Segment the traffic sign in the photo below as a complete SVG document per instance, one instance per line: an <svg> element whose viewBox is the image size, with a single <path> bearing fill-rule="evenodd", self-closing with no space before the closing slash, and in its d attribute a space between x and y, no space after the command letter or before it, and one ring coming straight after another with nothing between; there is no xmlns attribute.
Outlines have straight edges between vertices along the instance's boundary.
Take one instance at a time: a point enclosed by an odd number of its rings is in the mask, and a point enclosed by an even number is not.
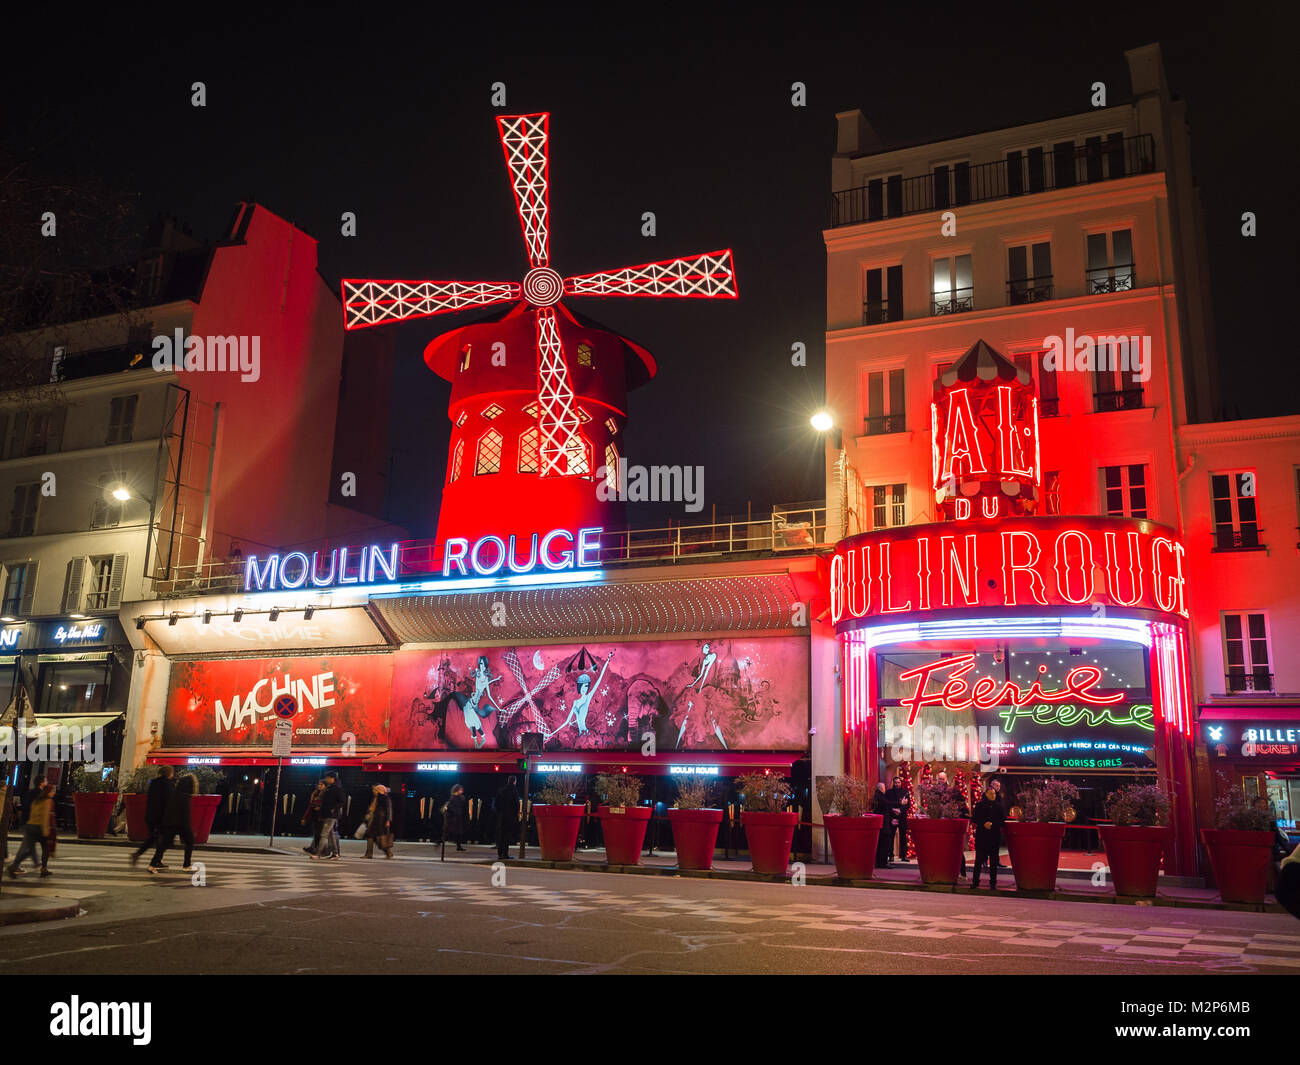
<svg viewBox="0 0 1300 1065"><path fill-rule="evenodd" d="M287 693L279 696L274 702L273 707L276 716L282 719L288 719L294 717L298 711L298 703L295 697Z"/></svg>
<svg viewBox="0 0 1300 1065"><path fill-rule="evenodd" d="M276 722L273 734L271 757L281 758L290 757L293 737L293 726L288 720L282 720Z"/></svg>

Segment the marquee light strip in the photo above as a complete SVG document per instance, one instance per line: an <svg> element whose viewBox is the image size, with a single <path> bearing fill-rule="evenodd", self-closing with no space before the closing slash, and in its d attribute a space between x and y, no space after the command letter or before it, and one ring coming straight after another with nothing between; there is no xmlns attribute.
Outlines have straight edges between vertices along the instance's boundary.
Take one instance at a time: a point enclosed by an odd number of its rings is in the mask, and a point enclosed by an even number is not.
<svg viewBox="0 0 1300 1065"><path fill-rule="evenodd" d="M572 276L565 280L565 294L577 296L633 296L707 298L737 298L738 294L730 249L617 269Z"/></svg>
<svg viewBox="0 0 1300 1065"><path fill-rule="evenodd" d="M510 282L413 281L343 279L343 299L345 328L352 329L452 312L471 307L481 307L520 299L521 285Z"/></svg>

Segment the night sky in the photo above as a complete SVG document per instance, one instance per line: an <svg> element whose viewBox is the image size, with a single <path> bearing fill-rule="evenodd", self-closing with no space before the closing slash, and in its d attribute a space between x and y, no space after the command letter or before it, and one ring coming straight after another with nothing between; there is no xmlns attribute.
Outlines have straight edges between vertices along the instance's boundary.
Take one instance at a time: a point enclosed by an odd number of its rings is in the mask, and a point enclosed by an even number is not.
<svg viewBox="0 0 1300 1065"><path fill-rule="evenodd" d="M825 265L822 229L827 224L836 111L860 106L887 145L921 142L1085 111L1092 81L1105 81L1112 105L1129 97L1124 49L1159 40L1173 91L1189 99L1195 169L1205 200L1224 409L1237 418L1295 412L1294 341L1275 324L1296 299L1293 35L1278 4L1207 22L1186 5L1034 5L963 5L959 16L927 3L890 15L878 4L855 5L855 13L791 5L777 18L687 16L693 5L635 7L591 17L483 4L483 16L434 5L408 16L397 6L353 4L334 12L298 7L275 13L169 6L101 16L7 17L10 56L32 55L31 67L7 70L5 135L19 151L40 144L39 164L54 173L92 173L138 196L144 216L171 212L204 237L217 238L237 199L250 196L319 239L323 275L521 281L527 263L493 118L498 114L551 111L552 264L565 275L731 246L735 253L739 301L579 299L569 306L645 344L659 360L660 376L631 397L627 444L631 462L704 465L706 512L821 498L820 449L807 421L822 395ZM432 535L449 431L445 386L419 358L427 339L481 311L394 326L399 360L392 395L390 516L419 535ZM490 107L490 86L500 80L508 88L505 112ZM1239 215L1256 211L1260 235L1244 240ZM207 83L207 108L190 107L190 84ZM338 233L344 210L358 214L358 237ZM639 235L643 211L657 214L658 237ZM790 106L793 81L807 83L807 107ZM807 369L789 364L794 342L808 345ZM679 504L659 513L686 518Z"/></svg>

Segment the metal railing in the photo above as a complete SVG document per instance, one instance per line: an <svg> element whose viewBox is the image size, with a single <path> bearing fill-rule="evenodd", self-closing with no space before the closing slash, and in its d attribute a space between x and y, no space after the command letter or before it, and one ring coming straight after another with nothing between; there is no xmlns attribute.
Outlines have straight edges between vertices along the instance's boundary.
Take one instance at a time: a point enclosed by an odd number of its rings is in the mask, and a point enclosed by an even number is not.
<svg viewBox="0 0 1300 1065"><path fill-rule="evenodd" d="M1098 391L1094 393L1095 412L1112 412L1124 410L1140 409L1143 405L1143 388L1138 387L1119 390Z"/></svg>
<svg viewBox="0 0 1300 1065"><path fill-rule="evenodd" d="M872 436L899 433L906 431L905 414L900 414L866 417L863 421L863 435Z"/></svg>
<svg viewBox="0 0 1300 1065"><path fill-rule="evenodd" d="M1105 294L1134 289L1135 283L1135 271L1132 263L1088 269L1085 273L1086 291L1088 295Z"/></svg>
<svg viewBox="0 0 1300 1065"><path fill-rule="evenodd" d="M932 315L936 316L947 314L959 313L973 310L973 287L951 289L948 293L935 293L932 298Z"/></svg>
<svg viewBox="0 0 1300 1065"><path fill-rule="evenodd" d="M1253 670L1249 673L1242 670L1230 670L1225 674L1226 690L1228 694L1244 692L1273 692L1273 674L1259 670Z"/></svg>
<svg viewBox="0 0 1300 1065"><path fill-rule="evenodd" d="M1008 304L1014 306L1034 303L1052 299L1054 291L1053 275L1046 275L1037 277L1008 281Z"/></svg>
<svg viewBox="0 0 1300 1065"><path fill-rule="evenodd" d="M862 325L880 324L886 322L902 320L903 314L901 305L896 306L891 313L890 303L887 299L877 301L868 301L863 304L863 310Z"/></svg>
<svg viewBox="0 0 1300 1065"><path fill-rule="evenodd" d="M1017 157L972 166L959 164L915 177L882 179L831 194L831 228L873 221L1108 180L1155 171L1154 139L1149 133L1118 142L1075 145L1072 152L1045 150L1041 154L1017 153Z"/></svg>
<svg viewBox="0 0 1300 1065"><path fill-rule="evenodd" d="M692 524L671 524L660 527L603 531L599 544L600 566L626 566L660 562L669 563L760 553L802 553L830 547L827 537L827 506L819 503L774 507L768 515ZM153 580L154 595L161 598L243 589L246 560L241 558L205 562L199 566L173 566L169 578ZM441 545L429 539L401 542L398 552L399 580L412 581L441 576ZM324 543L301 549L309 556L316 550L327 552L337 547L360 548L360 543Z"/></svg>
<svg viewBox="0 0 1300 1065"><path fill-rule="evenodd" d="M1263 548L1262 535L1262 530L1254 526L1248 525L1241 528L1234 528L1225 526L1216 529L1214 535L1214 551L1251 550Z"/></svg>

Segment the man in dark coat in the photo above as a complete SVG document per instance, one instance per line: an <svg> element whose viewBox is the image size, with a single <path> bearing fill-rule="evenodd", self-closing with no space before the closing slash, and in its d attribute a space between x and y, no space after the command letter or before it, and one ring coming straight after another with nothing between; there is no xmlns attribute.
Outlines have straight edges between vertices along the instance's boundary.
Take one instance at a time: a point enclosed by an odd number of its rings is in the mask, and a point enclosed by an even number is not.
<svg viewBox="0 0 1300 1065"><path fill-rule="evenodd" d="M463 842L468 816L468 802L465 796L463 785L456 784L446 805L444 817L443 841L455 841L456 851L464 851Z"/></svg>
<svg viewBox="0 0 1300 1065"><path fill-rule="evenodd" d="M971 817L975 827L975 861L971 887L978 889L981 867L988 863L990 886L996 890L997 884L998 856L1000 852L1002 827L1005 821L1005 814L997 797L997 790L991 784L985 790L983 799L977 803Z"/></svg>
<svg viewBox="0 0 1300 1065"><path fill-rule="evenodd" d="M512 842L517 839L519 827L519 795L516 785L516 778L512 775L497 793L497 834L496 838L498 857L503 860L509 857L509 848Z"/></svg>
<svg viewBox="0 0 1300 1065"><path fill-rule="evenodd" d="M898 856L900 861L907 861L907 819L909 800L907 789L900 784L897 774L891 781L891 786L886 793L886 800L895 823L898 840Z"/></svg>
<svg viewBox="0 0 1300 1065"><path fill-rule="evenodd" d="M894 833L894 816L886 797L886 785L881 781L876 784L871 807L872 813L881 815L883 819L878 839L875 860L875 868L890 868Z"/></svg>
<svg viewBox="0 0 1300 1065"><path fill-rule="evenodd" d="M339 860L340 852L338 824L343 814L345 799L345 793L338 781L337 773L330 771L324 775L325 789L321 794L320 815L320 831L318 848L310 854L313 860Z"/></svg>
<svg viewBox="0 0 1300 1065"><path fill-rule="evenodd" d="M373 851L376 844L384 851L387 858L393 858L392 821L392 806L387 787L381 784L377 784L372 787L374 797L367 815L366 838L367 846L363 857L368 859L373 857Z"/></svg>
<svg viewBox="0 0 1300 1065"><path fill-rule="evenodd" d="M192 855L194 844L191 815L192 797L197 791L197 780L193 774L186 773L168 794L155 853L149 864L149 872L156 875L163 867L162 858L179 833L184 845L184 872L193 872Z"/></svg>
<svg viewBox="0 0 1300 1065"><path fill-rule="evenodd" d="M146 794L145 817L148 834L146 839L130 857L130 865L135 866L145 851L156 846L163 827L164 817L168 799L174 787L174 767L170 765L162 765L158 775L150 783Z"/></svg>

